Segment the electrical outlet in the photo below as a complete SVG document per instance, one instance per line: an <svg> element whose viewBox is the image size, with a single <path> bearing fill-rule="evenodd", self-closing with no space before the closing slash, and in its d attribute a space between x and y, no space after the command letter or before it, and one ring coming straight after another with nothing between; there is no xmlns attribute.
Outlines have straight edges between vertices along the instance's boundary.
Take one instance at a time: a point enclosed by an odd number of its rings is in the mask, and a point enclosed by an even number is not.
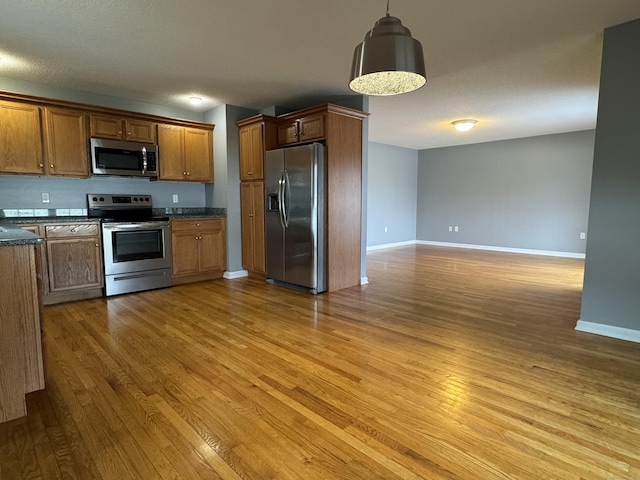
<svg viewBox="0 0 640 480"><path fill-rule="evenodd" d="M179 199L178 194L173 194L173 203L178 203L179 201Z"/></svg>
<svg viewBox="0 0 640 480"><path fill-rule="evenodd" d="M580 235L580 239L584 240L585 238L586 240L586 232L581 232Z"/></svg>
<svg viewBox="0 0 640 480"><path fill-rule="evenodd" d="M454 229L455 232L458 232L459 231L459 227L457 226L455 226Z"/></svg>
<svg viewBox="0 0 640 480"><path fill-rule="evenodd" d="M49 193L44 193L43 191L42 196L42 203L50 203L50 200Z"/></svg>
<svg viewBox="0 0 640 480"><path fill-rule="evenodd" d="M451 226L448 227L449 232L452 232L453 231L453 227Z"/></svg>

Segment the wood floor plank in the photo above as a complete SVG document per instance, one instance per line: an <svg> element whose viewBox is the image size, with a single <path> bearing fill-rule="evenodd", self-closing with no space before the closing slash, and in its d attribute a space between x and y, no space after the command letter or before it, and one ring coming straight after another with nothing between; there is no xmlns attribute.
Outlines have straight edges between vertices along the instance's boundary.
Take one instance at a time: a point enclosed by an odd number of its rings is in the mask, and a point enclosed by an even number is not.
<svg viewBox="0 0 640 480"><path fill-rule="evenodd" d="M165 289L44 307L47 367L47 389L28 395L28 417L0 425L0 480L30 478L100 480L125 479L321 480L420 479L640 479L640 344L574 331L580 310L584 260L415 245L368 253L368 285L315 296L270 285L257 278L221 279Z"/></svg>

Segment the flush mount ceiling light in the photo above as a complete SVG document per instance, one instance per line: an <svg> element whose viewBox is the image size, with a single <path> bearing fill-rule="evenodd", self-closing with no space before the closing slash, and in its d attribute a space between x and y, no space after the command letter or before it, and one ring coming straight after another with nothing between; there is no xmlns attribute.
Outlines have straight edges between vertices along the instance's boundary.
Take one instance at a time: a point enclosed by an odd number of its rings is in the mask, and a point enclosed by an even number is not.
<svg viewBox="0 0 640 480"><path fill-rule="evenodd" d="M463 119L461 120L457 120L452 122L452 124L456 130L463 132L465 132L471 130L477 122L477 120L471 119Z"/></svg>
<svg viewBox="0 0 640 480"><path fill-rule="evenodd" d="M361 94L383 96L407 93L418 89L427 82L422 47L419 41L412 38L410 30L402 25L401 21L397 18L389 15L389 0L387 0L387 9L386 16L378 20L372 29L365 35L365 39L355 48L352 65L349 87L354 91Z"/></svg>
<svg viewBox="0 0 640 480"><path fill-rule="evenodd" d="M198 106L202 104L203 102L202 98L193 96L189 98L189 101L191 105Z"/></svg>

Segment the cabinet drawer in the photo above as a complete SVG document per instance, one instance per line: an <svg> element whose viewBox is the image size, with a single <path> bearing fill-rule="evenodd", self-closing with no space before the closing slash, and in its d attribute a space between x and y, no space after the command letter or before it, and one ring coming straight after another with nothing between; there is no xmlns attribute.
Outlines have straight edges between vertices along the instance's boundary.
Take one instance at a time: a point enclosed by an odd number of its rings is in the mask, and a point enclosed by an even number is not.
<svg viewBox="0 0 640 480"><path fill-rule="evenodd" d="M95 224L65 224L45 225L45 234L46 238L76 237L87 236L99 236L99 226L96 222Z"/></svg>
<svg viewBox="0 0 640 480"><path fill-rule="evenodd" d="M199 218L189 219L172 220L171 225L172 231L176 232L198 230L218 230L222 228L224 220L223 218L213 218L211 219Z"/></svg>

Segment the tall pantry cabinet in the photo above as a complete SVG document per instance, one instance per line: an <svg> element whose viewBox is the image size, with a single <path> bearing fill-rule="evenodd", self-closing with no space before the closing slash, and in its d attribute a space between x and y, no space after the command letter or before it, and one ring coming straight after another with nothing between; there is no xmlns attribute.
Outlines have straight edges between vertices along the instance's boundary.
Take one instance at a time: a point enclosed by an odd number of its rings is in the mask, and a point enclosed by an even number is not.
<svg viewBox="0 0 640 480"><path fill-rule="evenodd" d="M361 266L362 121L367 113L332 104L325 104L275 117L260 115L237 122L240 129L240 144L243 268L254 272L265 273L264 250L264 192L263 175L265 150L304 144L316 141L326 144L327 214L326 224L327 240L327 291L334 291L360 284Z"/></svg>
<svg viewBox="0 0 640 480"><path fill-rule="evenodd" d="M242 249L242 267L248 271L261 274L265 274L264 200L264 151L276 148L275 137L276 125L275 118L264 115L259 115L237 122L239 129L240 154L241 206Z"/></svg>

